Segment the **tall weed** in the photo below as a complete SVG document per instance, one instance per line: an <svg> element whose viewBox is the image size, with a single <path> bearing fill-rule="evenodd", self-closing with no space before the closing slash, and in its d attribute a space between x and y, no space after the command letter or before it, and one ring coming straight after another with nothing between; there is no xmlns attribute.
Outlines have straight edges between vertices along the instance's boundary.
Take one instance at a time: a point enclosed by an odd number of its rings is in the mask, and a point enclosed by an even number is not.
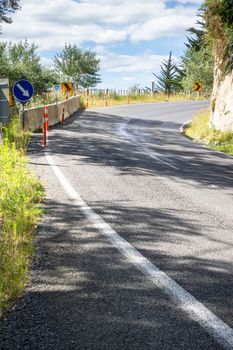
<svg viewBox="0 0 233 350"><path fill-rule="evenodd" d="M28 280L28 268L33 252L33 230L42 212L38 203L42 200L44 191L42 186L36 177L28 167L26 158L24 154L26 145L28 140L29 135L18 129L17 121L13 120L5 130L4 144L0 148L0 316L13 300L20 295Z"/></svg>

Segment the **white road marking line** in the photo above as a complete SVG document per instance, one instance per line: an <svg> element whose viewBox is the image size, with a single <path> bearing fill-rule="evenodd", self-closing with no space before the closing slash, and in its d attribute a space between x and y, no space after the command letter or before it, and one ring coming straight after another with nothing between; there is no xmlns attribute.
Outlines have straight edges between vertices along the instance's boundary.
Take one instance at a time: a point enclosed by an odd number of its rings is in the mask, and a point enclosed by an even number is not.
<svg viewBox="0 0 233 350"><path fill-rule="evenodd" d="M136 146L140 149L145 153L147 154L147 156L160 162L174 169L179 170L180 170L179 168L169 162L166 161L155 155L155 151L151 151L148 147L144 146ZM138 145L138 143L135 136L131 134L132 135L129 135L126 129L126 125L129 123L130 119L128 117L126 124L121 123L118 127L117 129L119 134L128 142L130 141L130 140ZM141 139L141 141L144 141L144 139Z"/></svg>
<svg viewBox="0 0 233 350"><path fill-rule="evenodd" d="M154 151L151 151L145 146L141 148L147 153L147 154L150 158L155 159L161 162L174 169L179 170L180 170L179 168L175 166L170 163L163 160L159 157L155 155L154 156Z"/></svg>
<svg viewBox="0 0 233 350"><path fill-rule="evenodd" d="M185 132L185 128L193 121L191 120L189 120L187 121L181 125L178 131L180 133L184 133Z"/></svg>
<svg viewBox="0 0 233 350"><path fill-rule="evenodd" d="M63 188L69 197L80 210L100 233L107 237L114 247L116 248L139 270L157 287L168 296L187 314L189 318L193 320L203 327L210 335L214 337L216 341L227 349L233 349L233 329L231 328L214 314L194 297L163 272L154 265L132 246L124 239L88 205L85 202L69 182L55 163L52 157L47 153L45 153L46 158Z"/></svg>

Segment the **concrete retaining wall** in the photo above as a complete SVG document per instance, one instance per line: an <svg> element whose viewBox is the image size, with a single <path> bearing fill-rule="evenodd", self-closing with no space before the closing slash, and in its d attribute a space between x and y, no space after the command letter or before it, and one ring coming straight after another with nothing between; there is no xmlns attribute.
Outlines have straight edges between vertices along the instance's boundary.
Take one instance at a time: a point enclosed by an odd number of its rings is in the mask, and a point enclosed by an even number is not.
<svg viewBox="0 0 233 350"><path fill-rule="evenodd" d="M62 112L63 107L64 105L65 115L65 119L66 119L76 112L76 111L80 109L80 96L76 96L68 99L68 100L48 105L48 114L49 126L52 126L57 124L61 122ZM37 107L26 110L25 111L25 127L31 130L32 131L42 130L42 118L44 111L44 106L40 107Z"/></svg>

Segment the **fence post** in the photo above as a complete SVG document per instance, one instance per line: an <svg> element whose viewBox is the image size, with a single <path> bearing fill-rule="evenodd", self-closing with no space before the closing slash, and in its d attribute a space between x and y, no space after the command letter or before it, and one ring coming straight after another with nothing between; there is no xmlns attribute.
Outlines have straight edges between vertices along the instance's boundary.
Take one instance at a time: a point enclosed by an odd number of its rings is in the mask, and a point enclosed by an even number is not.
<svg viewBox="0 0 233 350"><path fill-rule="evenodd" d="M64 124L65 120L64 117L65 113L65 109L64 104L62 108L62 113L61 124Z"/></svg>
<svg viewBox="0 0 233 350"><path fill-rule="evenodd" d="M90 107L89 106L89 89L86 90L87 95L87 99L86 108Z"/></svg>
<svg viewBox="0 0 233 350"><path fill-rule="evenodd" d="M108 89L106 89L105 100L106 107L108 107Z"/></svg>

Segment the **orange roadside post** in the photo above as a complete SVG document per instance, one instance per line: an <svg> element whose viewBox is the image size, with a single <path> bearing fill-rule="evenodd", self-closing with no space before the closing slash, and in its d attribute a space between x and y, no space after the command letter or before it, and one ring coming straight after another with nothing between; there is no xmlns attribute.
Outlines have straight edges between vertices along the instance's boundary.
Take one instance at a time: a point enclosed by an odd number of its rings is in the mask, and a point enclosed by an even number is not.
<svg viewBox="0 0 233 350"><path fill-rule="evenodd" d="M48 132L49 127L48 118L48 107L47 104L44 108L44 116L46 119L46 129Z"/></svg>
<svg viewBox="0 0 233 350"><path fill-rule="evenodd" d="M44 112L43 114L42 121L43 137L42 146L45 147L47 146L47 127L48 119L46 113Z"/></svg>

